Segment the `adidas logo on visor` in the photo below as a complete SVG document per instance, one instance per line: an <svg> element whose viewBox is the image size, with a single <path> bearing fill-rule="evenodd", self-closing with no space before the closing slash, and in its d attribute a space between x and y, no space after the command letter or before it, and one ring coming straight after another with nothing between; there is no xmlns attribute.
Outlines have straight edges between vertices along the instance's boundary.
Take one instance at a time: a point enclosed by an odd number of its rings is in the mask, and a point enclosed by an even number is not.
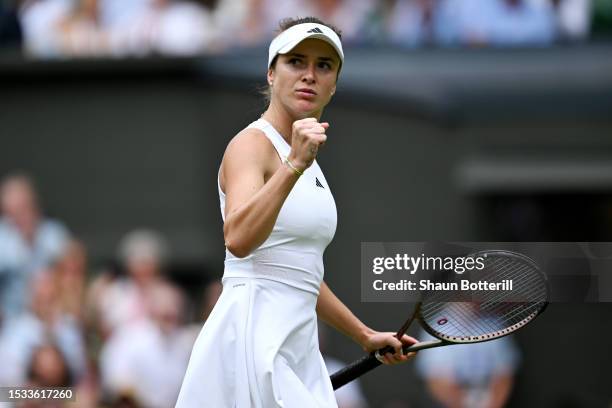
<svg viewBox="0 0 612 408"><path fill-rule="evenodd" d="M320 28L316 27L308 31L306 32L308 33L323 33L323 32Z"/></svg>

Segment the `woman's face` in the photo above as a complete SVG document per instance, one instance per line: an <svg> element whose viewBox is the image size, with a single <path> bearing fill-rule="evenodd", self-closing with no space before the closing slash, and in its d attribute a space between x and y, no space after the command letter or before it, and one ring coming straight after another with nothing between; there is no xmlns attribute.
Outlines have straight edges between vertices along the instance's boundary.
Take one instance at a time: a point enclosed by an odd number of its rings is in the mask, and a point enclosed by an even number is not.
<svg viewBox="0 0 612 408"><path fill-rule="evenodd" d="M276 63L268 72L268 80L272 90L272 103L281 104L290 114L298 119L315 116L319 116L322 110L329 102L336 89L336 83L340 60L333 47L324 41L315 39L308 39L303 41L287 54L279 54Z"/></svg>

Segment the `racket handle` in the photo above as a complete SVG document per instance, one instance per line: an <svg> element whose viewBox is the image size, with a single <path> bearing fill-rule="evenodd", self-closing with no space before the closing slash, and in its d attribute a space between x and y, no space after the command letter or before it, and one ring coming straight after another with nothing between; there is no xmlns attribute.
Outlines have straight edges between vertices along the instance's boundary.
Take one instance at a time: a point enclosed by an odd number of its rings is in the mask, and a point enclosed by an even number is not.
<svg viewBox="0 0 612 408"><path fill-rule="evenodd" d="M406 345L402 347L402 353L407 354L411 352L416 352L420 350L436 347L443 345L447 345L450 343L446 343L439 340L434 340L430 341L418 342L411 345ZM386 346L386 347L375 352L375 356L379 355L383 355L387 353L395 354L395 349L390 346Z"/></svg>
<svg viewBox="0 0 612 408"><path fill-rule="evenodd" d="M334 391L339 388L382 364L376 357L374 353L365 356L333 374L330 377Z"/></svg>
<svg viewBox="0 0 612 408"><path fill-rule="evenodd" d="M429 341L425 341L416 343L409 346L404 346L402 349L403 354L407 354L411 352L417 352L417 351L446 345L450 345L454 343L445 342L438 340L433 340Z"/></svg>

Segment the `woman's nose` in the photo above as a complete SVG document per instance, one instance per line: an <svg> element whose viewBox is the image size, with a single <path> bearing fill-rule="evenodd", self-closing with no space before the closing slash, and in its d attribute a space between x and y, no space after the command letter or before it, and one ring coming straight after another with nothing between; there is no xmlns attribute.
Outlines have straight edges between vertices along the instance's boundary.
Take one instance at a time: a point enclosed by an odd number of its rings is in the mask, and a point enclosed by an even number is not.
<svg viewBox="0 0 612 408"><path fill-rule="evenodd" d="M305 71L302 78L302 81L309 83L313 83L315 80L315 68L314 64L308 66Z"/></svg>

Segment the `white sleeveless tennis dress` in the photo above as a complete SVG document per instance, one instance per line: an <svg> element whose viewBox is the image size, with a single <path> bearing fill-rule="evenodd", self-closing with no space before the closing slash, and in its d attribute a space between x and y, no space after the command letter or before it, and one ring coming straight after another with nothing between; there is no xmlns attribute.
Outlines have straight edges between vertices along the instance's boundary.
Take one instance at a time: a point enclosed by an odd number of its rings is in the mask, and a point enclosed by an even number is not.
<svg viewBox="0 0 612 408"><path fill-rule="evenodd" d="M222 408L302 408L337 407L329 376L319 350L316 314L315 310L320 285L323 279L323 253L335 233L337 218L335 202L320 168L315 160L298 180L283 205L269 238L249 256L241 259L226 251L222 294L195 343L176 407L181 408L201 407ZM290 147L282 137L267 121L260 119L248 126L262 130L274 146L281 158L289 155ZM224 218L225 196L219 186L221 211Z"/></svg>

